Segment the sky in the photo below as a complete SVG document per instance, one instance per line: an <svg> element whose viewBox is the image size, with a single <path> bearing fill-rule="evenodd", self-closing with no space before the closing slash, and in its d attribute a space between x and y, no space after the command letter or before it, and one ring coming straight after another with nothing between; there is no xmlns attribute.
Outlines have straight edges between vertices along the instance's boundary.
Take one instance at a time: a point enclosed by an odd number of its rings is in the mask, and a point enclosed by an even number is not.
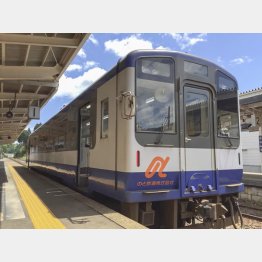
<svg viewBox="0 0 262 262"><path fill-rule="evenodd" d="M124 56L129 52L136 49L163 49L184 52L204 58L218 64L227 70L236 77L240 92L251 90L262 86L262 33L191 33L144 33L98 33L91 35L68 67L63 76L60 78L58 91L41 110L40 116L40 120L33 120L29 123L28 127L32 130L36 123L44 123L57 113L66 105L114 66L120 58Z"/></svg>

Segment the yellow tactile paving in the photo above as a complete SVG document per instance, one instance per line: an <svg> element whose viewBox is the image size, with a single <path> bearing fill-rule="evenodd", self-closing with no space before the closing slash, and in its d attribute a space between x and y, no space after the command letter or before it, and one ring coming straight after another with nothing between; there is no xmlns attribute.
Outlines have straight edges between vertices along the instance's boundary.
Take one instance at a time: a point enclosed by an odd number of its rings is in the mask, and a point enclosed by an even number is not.
<svg viewBox="0 0 262 262"><path fill-rule="evenodd" d="M36 229L64 229L65 227L44 204L35 193L28 185L19 175L15 170L10 164L8 164L8 168L16 184L20 194L23 200L31 220L33 224Z"/></svg>

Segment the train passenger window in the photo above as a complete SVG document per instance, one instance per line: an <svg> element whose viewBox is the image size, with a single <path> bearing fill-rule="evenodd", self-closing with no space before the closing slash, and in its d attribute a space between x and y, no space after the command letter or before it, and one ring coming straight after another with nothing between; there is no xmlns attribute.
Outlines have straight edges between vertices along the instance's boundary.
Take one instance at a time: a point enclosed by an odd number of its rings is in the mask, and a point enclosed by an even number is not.
<svg viewBox="0 0 262 262"><path fill-rule="evenodd" d="M187 92L186 94L185 101L186 119L187 135L192 137L199 136L208 136L209 132L209 126L208 105L208 97L205 95L191 92Z"/></svg>
<svg viewBox="0 0 262 262"><path fill-rule="evenodd" d="M176 133L175 116L175 94L174 71L174 61L169 58L144 58L138 60L137 64L136 83L136 132L159 133Z"/></svg>
<svg viewBox="0 0 262 262"><path fill-rule="evenodd" d="M101 138L107 138L108 136L109 120L109 102L108 98L106 99L104 99L101 103Z"/></svg>
<svg viewBox="0 0 262 262"><path fill-rule="evenodd" d="M91 104L87 104L80 109L81 121L81 132L80 137L81 147L92 147L91 134Z"/></svg>
<svg viewBox="0 0 262 262"><path fill-rule="evenodd" d="M58 139L59 143L58 141L58 147L60 148L64 148L65 140L65 136L59 136Z"/></svg>
<svg viewBox="0 0 262 262"><path fill-rule="evenodd" d="M36 136L33 140L33 152L36 153L38 152L38 140Z"/></svg>
<svg viewBox="0 0 262 262"><path fill-rule="evenodd" d="M55 138L55 142L54 144L55 150L59 150L64 148L65 142L65 137L64 135L60 136L62 135L58 136Z"/></svg>
<svg viewBox="0 0 262 262"><path fill-rule="evenodd" d="M239 128L238 109L237 86L235 82L231 79L223 74L219 72L217 80L217 88L218 86L217 95L217 118L218 136L222 137L239 138Z"/></svg>

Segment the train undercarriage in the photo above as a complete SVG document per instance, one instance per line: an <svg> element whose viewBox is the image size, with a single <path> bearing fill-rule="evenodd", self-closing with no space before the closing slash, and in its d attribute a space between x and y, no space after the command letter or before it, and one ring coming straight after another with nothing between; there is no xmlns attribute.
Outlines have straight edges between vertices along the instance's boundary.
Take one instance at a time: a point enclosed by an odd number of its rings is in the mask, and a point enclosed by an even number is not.
<svg viewBox="0 0 262 262"><path fill-rule="evenodd" d="M186 229L195 228L212 228L216 229L221 228L226 228L233 225L234 228L243 228L243 220L238 203L238 194L234 195L216 196L204 198L193 198L174 200L139 203L122 203L121 208L121 212L132 219L150 228L164 228L168 229L182 228Z"/></svg>

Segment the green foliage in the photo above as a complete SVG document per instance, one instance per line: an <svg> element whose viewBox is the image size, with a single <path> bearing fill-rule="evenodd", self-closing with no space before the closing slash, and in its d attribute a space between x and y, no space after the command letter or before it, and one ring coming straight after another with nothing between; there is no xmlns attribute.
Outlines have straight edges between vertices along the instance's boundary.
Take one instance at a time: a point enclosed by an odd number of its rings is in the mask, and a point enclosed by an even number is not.
<svg viewBox="0 0 262 262"><path fill-rule="evenodd" d="M26 147L25 145L21 143L22 144L17 144L16 147L14 155L15 158L19 158L23 157L26 153Z"/></svg>
<svg viewBox="0 0 262 262"><path fill-rule="evenodd" d="M14 154L15 159L16 158L20 158L26 155L26 145L25 145L22 143L14 143L12 144L6 144L1 146L2 150L4 154Z"/></svg>
<svg viewBox="0 0 262 262"><path fill-rule="evenodd" d="M27 141L31 132L31 130L29 129L27 130L23 130L23 131L18 138L16 143L2 145L2 149L3 153L10 154L14 154L15 159L16 158L20 158L25 156L26 155L27 147Z"/></svg>
<svg viewBox="0 0 262 262"><path fill-rule="evenodd" d="M20 135L17 140L19 142L17 143L21 143L25 145L26 145L28 138L31 133L30 129L26 130L23 130L23 131Z"/></svg>
<svg viewBox="0 0 262 262"><path fill-rule="evenodd" d="M27 147L27 142L32 130L28 129L27 130L23 130L23 131L20 135L17 140L18 143L8 144L2 145L0 151L7 154L14 154L14 157L17 158L21 158L25 156L26 155ZM34 131L43 124L39 123L34 126Z"/></svg>
<svg viewBox="0 0 262 262"><path fill-rule="evenodd" d="M34 127L34 131L42 125L42 123L37 123Z"/></svg>
<svg viewBox="0 0 262 262"><path fill-rule="evenodd" d="M4 144L6 145L2 145L2 147L3 153L12 154L14 154L16 149L16 144Z"/></svg>

